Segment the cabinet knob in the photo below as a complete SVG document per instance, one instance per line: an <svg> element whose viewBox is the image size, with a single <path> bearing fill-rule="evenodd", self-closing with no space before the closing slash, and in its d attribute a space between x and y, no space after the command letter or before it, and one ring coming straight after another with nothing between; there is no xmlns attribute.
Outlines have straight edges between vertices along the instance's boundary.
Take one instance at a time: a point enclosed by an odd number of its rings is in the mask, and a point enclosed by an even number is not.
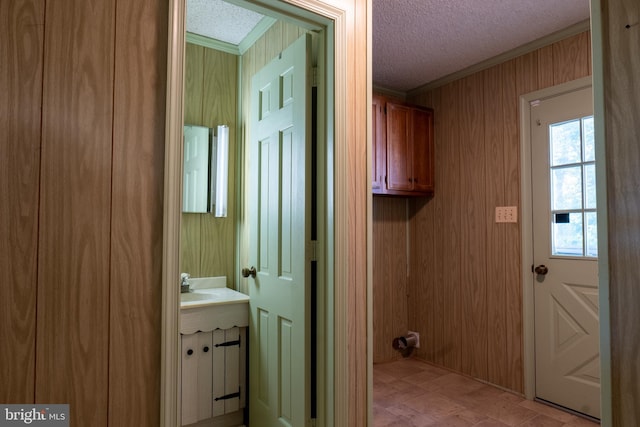
<svg viewBox="0 0 640 427"><path fill-rule="evenodd" d="M203 349L203 350L205 353L209 351L209 347L207 346L206 345Z"/></svg>
<svg viewBox="0 0 640 427"><path fill-rule="evenodd" d="M187 355L189 355L189 356L193 354L193 349L188 349L187 351Z"/></svg>

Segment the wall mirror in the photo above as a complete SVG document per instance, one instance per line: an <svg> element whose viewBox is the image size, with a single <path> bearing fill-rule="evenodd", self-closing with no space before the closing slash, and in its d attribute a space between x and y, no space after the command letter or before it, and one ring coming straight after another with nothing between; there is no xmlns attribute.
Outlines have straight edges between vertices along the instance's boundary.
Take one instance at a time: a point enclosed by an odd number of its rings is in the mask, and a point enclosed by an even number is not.
<svg viewBox="0 0 640 427"><path fill-rule="evenodd" d="M211 213L216 217L227 217L227 210L229 143L229 130L227 125L220 125L215 129L204 126L194 125L184 125L183 205L183 213Z"/></svg>

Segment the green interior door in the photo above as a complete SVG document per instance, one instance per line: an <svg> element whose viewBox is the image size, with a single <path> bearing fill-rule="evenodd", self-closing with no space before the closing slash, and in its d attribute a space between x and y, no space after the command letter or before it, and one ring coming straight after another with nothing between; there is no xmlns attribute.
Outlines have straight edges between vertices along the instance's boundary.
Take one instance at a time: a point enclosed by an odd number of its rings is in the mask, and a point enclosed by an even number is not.
<svg viewBox="0 0 640 427"><path fill-rule="evenodd" d="M256 268L255 277L249 279L250 307L250 368L249 375L250 425L255 426L305 426L309 423L310 389L309 303L310 261L307 254L310 238L310 220L308 216L310 205L310 98L309 65L311 38L306 34L295 42L253 77L251 91L251 117L248 154L251 171L248 189L249 263Z"/></svg>

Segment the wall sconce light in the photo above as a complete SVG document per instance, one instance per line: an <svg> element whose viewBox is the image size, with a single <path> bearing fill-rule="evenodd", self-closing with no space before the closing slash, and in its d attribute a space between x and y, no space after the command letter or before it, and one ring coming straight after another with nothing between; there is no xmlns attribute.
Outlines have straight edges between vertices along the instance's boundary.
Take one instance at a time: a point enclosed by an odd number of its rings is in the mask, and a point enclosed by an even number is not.
<svg viewBox="0 0 640 427"><path fill-rule="evenodd" d="M218 125L217 132L215 153L216 157L215 178L215 185L214 189L215 195L213 199L214 203L214 209L212 209L215 217L227 217L228 183L229 139L229 129L227 125Z"/></svg>

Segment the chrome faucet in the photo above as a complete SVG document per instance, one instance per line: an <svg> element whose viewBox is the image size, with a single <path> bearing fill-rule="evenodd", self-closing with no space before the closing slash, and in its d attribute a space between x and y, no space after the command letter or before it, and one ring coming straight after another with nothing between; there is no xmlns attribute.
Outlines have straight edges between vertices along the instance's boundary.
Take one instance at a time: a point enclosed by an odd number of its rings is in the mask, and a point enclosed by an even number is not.
<svg viewBox="0 0 640 427"><path fill-rule="evenodd" d="M190 292L190 284L189 282L190 274L186 273L181 273L181 277L180 284L181 293L186 293Z"/></svg>

